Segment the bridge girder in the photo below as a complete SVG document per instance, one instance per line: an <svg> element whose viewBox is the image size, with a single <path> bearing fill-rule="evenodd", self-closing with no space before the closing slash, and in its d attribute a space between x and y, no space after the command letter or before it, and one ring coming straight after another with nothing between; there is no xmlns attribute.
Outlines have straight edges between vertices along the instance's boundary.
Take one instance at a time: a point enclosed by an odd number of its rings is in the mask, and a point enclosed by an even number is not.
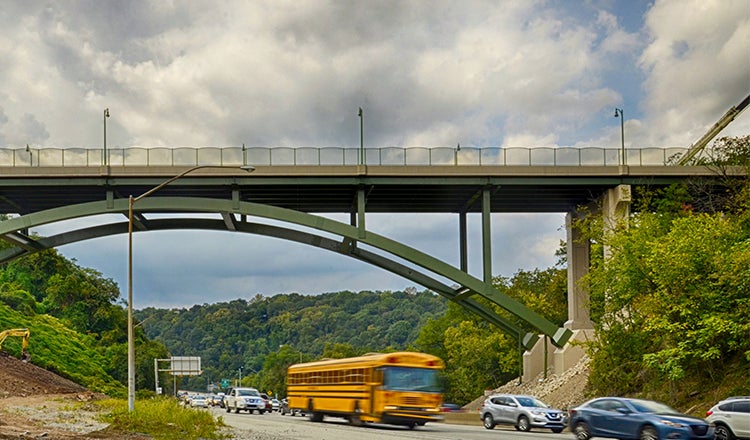
<svg viewBox="0 0 750 440"><path fill-rule="evenodd" d="M564 346L572 334L571 330L558 327L492 286L451 265L408 246L359 227L316 215L274 206L234 200L187 197L150 197L139 201L135 208L142 215L146 213L220 213L222 220L192 219L156 219L148 221L148 230L171 229L198 229L233 230L277 237L323 248L381 267L431 289L499 327L502 331L519 340L525 348L530 349L539 337L534 333L525 332L512 323L483 306L470 297L477 295L484 297L551 338L555 346ZM14 246L0 253L0 264L33 252L91 238L127 232L128 222L100 225L20 244L15 239L19 232L29 228L71 219L113 213L128 214L128 199L117 199L66 206L32 213L0 222L0 236ZM264 218L307 227L341 237L340 241L306 232L237 220L234 214ZM459 285L458 290L450 287L433 276L357 246L347 246L346 243L360 243L381 250Z"/></svg>

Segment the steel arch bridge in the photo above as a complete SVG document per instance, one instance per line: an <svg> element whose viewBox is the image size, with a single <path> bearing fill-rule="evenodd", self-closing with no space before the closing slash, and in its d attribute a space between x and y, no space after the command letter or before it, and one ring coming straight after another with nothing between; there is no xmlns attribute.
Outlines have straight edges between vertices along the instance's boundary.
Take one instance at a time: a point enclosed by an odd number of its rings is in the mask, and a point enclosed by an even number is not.
<svg viewBox="0 0 750 440"><path fill-rule="evenodd" d="M174 229L195 229L242 232L274 237L318 247L371 264L427 287L492 323L530 349L538 339L538 333L548 336L557 347L564 347L572 335L571 329L558 327L491 286L489 214L493 213L526 212L575 213L579 206L593 203L617 185L644 184L662 186L694 176L714 176L715 170L695 166L627 165L607 162L588 165L579 160L567 165L464 164L458 155L446 165L326 165L321 162L311 165L259 165L250 177L238 168L245 162L243 155L221 156L207 166L199 151L190 151L193 163L104 166L76 162L67 155L47 157L44 151L13 151L9 162L0 159L0 214L18 214L0 224L0 237L12 246L0 252L0 265L21 256L70 243L127 232L129 222L115 222L62 233L51 237L31 237L29 229L70 219L112 214L128 215L128 194L142 194L192 166L235 169L194 172L154 194L138 201L133 224L135 232ZM454 213L459 215L461 264L459 268L405 245L365 229L365 213ZM482 214L482 246L484 253L484 274L482 280L468 274L466 252L466 213ZM477 295L494 303L537 331L528 332L476 300ZM311 213L350 213L349 224ZM249 216L283 224L276 226L248 221ZM145 214L175 214L172 218L148 219ZM101 152L86 150L83 157L101 157ZM208 213L219 214L221 219L200 218Z"/></svg>
<svg viewBox="0 0 750 440"><path fill-rule="evenodd" d="M356 259L387 270L432 290L497 326L527 349L532 348L538 339L537 333L526 332L513 323L490 310L471 297L476 294L488 299L551 338L554 344L563 347L570 337L570 330L558 327L516 301L482 281L453 266L415 249L364 229L327 218L284 208L243 201L196 197L155 197L141 199L137 205L139 214L134 221L134 232L183 229L231 231L269 236L312 246ZM75 218L82 218L106 214L120 213L127 217L129 199L121 198L108 201L91 202L54 208L10 219L0 223L0 235L15 243L13 247L0 251L0 264L36 252L80 241L128 232L128 221L92 226L48 237L34 238L18 231ZM248 215L314 229L324 234L301 231L285 227L247 221ZM182 214L173 218L146 219L142 214L147 212ZM221 215L222 219L184 218L183 213L207 214L216 213ZM359 245L366 245L381 252L375 252L364 249ZM449 280L454 284L448 285L440 278ZM408 261L412 266L397 261ZM457 289L451 285L462 286Z"/></svg>

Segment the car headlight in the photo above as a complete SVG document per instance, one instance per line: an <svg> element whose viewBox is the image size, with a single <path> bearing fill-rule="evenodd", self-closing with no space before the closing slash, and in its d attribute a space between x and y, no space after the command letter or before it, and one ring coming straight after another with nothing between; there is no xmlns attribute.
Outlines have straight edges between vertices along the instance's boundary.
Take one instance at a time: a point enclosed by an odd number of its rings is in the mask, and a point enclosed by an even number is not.
<svg viewBox="0 0 750 440"><path fill-rule="evenodd" d="M686 426L685 425L680 423L669 420L661 420L661 424L662 423L665 425L676 428L683 428Z"/></svg>
<svg viewBox="0 0 750 440"><path fill-rule="evenodd" d="M545 415L545 413L544 411L536 410L532 410L531 413L535 415L539 415L540 416Z"/></svg>

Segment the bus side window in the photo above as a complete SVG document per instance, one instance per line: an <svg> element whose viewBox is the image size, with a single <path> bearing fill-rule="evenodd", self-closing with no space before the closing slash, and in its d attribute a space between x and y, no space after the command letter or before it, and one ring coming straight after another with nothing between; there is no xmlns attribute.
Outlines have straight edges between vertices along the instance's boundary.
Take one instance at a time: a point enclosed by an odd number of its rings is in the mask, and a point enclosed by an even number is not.
<svg viewBox="0 0 750 440"><path fill-rule="evenodd" d="M380 384L384 383L383 382L383 369L379 368L373 371L373 382Z"/></svg>

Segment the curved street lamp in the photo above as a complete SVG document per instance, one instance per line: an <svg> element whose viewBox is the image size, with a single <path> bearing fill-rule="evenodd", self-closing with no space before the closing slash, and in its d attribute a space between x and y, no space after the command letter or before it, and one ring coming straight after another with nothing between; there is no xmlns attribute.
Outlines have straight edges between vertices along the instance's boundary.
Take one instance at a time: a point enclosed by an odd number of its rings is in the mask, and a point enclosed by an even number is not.
<svg viewBox="0 0 750 440"><path fill-rule="evenodd" d="M128 357L128 408L129 412L134 411L135 395L135 360L134 337L133 312L133 291L132 287L133 271L133 248L132 244L133 226L133 207L136 202L145 198L173 182L196 170L204 168L231 168L240 169L251 172L256 168L250 165L245 165L237 167L231 166L209 165L197 165L167 180L137 197L129 196L128 221L128 294L127 309L128 315L127 319Z"/></svg>

